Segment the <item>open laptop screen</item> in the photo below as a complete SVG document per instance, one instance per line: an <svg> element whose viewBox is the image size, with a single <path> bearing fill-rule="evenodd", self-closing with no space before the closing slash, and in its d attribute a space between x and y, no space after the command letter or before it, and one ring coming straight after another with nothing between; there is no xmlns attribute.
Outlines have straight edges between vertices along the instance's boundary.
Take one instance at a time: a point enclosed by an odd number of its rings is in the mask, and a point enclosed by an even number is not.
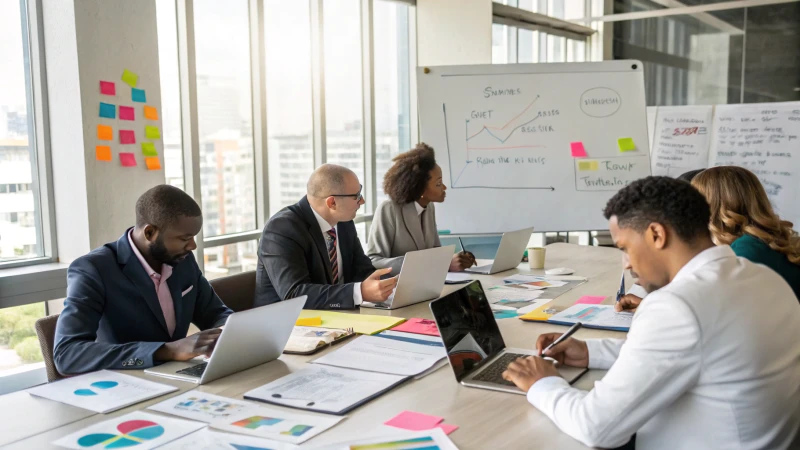
<svg viewBox="0 0 800 450"><path fill-rule="evenodd" d="M430 307L440 332L452 368L458 381L468 374L482 363L496 355L505 349L505 344L490 306L479 281L475 281L462 288L442 298L431 303Z"/></svg>

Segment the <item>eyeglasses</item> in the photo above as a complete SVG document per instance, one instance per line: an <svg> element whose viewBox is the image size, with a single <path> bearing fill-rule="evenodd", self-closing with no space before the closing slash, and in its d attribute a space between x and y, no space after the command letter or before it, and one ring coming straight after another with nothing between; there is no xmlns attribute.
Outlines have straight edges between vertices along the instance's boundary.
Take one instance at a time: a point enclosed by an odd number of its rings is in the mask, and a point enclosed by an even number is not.
<svg viewBox="0 0 800 450"><path fill-rule="evenodd" d="M357 193L353 194L332 194L328 196L339 197L349 197L353 198L356 202L360 202L363 198L362 192L363 188L363 185L360 185L359 191Z"/></svg>

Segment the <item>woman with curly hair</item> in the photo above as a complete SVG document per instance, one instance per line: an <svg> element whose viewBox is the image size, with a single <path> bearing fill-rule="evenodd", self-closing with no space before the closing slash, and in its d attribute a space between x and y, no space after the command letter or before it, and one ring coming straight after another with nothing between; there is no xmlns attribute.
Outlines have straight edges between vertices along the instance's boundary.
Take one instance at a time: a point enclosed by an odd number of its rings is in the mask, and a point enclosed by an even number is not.
<svg viewBox="0 0 800 450"><path fill-rule="evenodd" d="M793 229L793 224L778 217L773 210L765 190L756 175L744 168L733 166L722 166L707 169L697 175L690 183L706 197L711 209L711 218L709 226L714 242L718 245L729 244L737 255L771 268L783 277L792 288L796 296L800 299L800 237Z"/></svg>
<svg viewBox="0 0 800 450"><path fill-rule="evenodd" d="M367 253L376 268L393 268L393 274L399 273L406 252L441 247L436 224L434 203L444 202L446 195L446 187L443 182L441 169L436 162L433 149L422 142L414 149L396 156L393 160L394 164L384 176L384 190L390 199L380 204L375 212L369 238ZM475 257L470 253L461 252L454 255L450 265L449 271L461 271L475 264Z"/></svg>

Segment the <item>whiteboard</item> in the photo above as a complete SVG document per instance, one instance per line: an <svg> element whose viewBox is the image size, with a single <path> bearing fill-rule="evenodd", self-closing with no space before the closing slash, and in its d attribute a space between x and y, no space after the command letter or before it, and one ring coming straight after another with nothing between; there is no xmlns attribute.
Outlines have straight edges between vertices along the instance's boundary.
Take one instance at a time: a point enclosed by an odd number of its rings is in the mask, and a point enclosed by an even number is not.
<svg viewBox="0 0 800 450"><path fill-rule="evenodd" d="M652 156L654 140L656 124L657 111L658 107L653 106L646 107L647 122L648 132L648 137L650 146L651 160Z"/></svg>
<svg viewBox="0 0 800 450"><path fill-rule="evenodd" d="M747 168L758 176L766 191L776 212L782 219L792 221L796 230L800 225L800 102L720 105L715 108L709 166L734 165Z"/></svg>
<svg viewBox="0 0 800 450"><path fill-rule="evenodd" d="M713 106L682 106L678 107L658 107L654 130L654 139L651 154L651 167L653 175L676 177L688 171L706 168L708 164Z"/></svg>
<svg viewBox="0 0 800 450"><path fill-rule="evenodd" d="M650 174L649 147L642 63L621 60L590 63L447 66L418 69L418 100L422 141L434 148L448 188L446 201L437 207L437 222L439 229L457 233L494 233L534 226L536 231L602 230L609 228L601 210L615 192L629 183ZM572 157L572 143L582 143L587 157ZM630 138L635 146L631 151L621 151L619 139Z"/></svg>

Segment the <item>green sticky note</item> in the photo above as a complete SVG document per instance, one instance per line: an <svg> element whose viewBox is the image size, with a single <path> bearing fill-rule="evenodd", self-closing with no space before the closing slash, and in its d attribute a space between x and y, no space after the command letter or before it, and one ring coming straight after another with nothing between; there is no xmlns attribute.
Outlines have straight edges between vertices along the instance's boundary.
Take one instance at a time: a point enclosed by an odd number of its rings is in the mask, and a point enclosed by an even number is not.
<svg viewBox="0 0 800 450"><path fill-rule="evenodd" d="M158 127L154 126L148 126L145 126L145 132L146 138L151 139L160 139L160 131Z"/></svg>
<svg viewBox="0 0 800 450"><path fill-rule="evenodd" d="M636 147L634 142L632 138L622 138L618 139L618 145L621 152L635 151Z"/></svg>
<svg viewBox="0 0 800 450"><path fill-rule="evenodd" d="M146 156L158 156L158 152L153 143L145 142L144 141L141 145L142 149L142 153Z"/></svg>
<svg viewBox="0 0 800 450"><path fill-rule="evenodd" d="M126 69L123 71L122 78L121 76L122 81L129 85L130 87L134 88L137 86L138 80L138 75Z"/></svg>

